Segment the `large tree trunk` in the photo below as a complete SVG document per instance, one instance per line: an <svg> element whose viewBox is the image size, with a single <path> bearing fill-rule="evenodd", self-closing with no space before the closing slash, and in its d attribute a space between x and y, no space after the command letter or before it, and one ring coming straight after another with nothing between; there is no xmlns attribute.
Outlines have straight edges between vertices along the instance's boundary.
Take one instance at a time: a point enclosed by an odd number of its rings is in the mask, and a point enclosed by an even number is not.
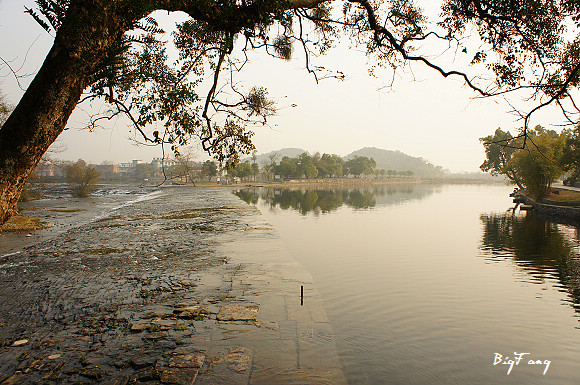
<svg viewBox="0 0 580 385"><path fill-rule="evenodd" d="M74 58L67 57L68 53L62 51L55 45L50 52L38 74L30 85L17 107L0 130L0 223L6 221L11 214L20 196L22 189L28 178L45 152L63 130L67 121L79 98L85 82L84 77L78 70Z"/></svg>
<svg viewBox="0 0 580 385"><path fill-rule="evenodd" d="M117 37L126 30L128 22L115 17L114 12L106 7L98 0L84 0L72 2L65 21L57 33L54 44L42 66L13 112L0 130L0 224L4 223L13 213L25 183L48 148L62 132L83 91L90 83L92 75L108 49Z"/></svg>
<svg viewBox="0 0 580 385"><path fill-rule="evenodd" d="M54 44L41 68L14 111L0 130L0 225L6 221L13 212L25 183L45 152L62 132L84 89L91 83L93 75L113 43L138 20L155 9L164 9L168 11L185 11L192 17L206 22L223 31L235 31L263 22L267 14L279 12L281 4L259 2L241 6L237 4L226 6L221 1L177 0L144 0L140 1L118 0L71 0L67 13L57 33ZM289 8L312 7L329 0L291 0L285 5Z"/></svg>

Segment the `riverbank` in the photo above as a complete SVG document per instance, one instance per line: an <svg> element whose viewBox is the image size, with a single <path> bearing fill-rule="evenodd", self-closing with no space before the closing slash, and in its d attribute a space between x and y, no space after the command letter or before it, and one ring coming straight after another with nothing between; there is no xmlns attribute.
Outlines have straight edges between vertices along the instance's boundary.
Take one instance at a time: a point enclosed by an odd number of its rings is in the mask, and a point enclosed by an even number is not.
<svg viewBox="0 0 580 385"><path fill-rule="evenodd" d="M135 382L154 384L332 384L345 382L336 354L333 334L310 275L283 251L276 233L255 208L245 204L224 188L166 188L111 208L108 213L70 226L53 228L54 234L31 246L0 258L0 383L7 384L56 383L63 384L84 383L126 384ZM61 203L69 212L71 224L76 216L89 215L89 209L71 206L71 202ZM91 198L89 204L99 206L99 198ZM304 299L300 298L300 286L304 288Z"/></svg>
<svg viewBox="0 0 580 385"><path fill-rule="evenodd" d="M505 180L497 178L498 180L466 178L457 177L451 178L430 178L408 177L372 177L368 178L362 177L360 178L325 178L303 179L293 179L282 181L240 181L236 183L222 183L198 181L194 186L201 187L222 187L226 186L243 187L290 187L294 186L307 187L325 186L331 188L347 188L366 187L378 185L431 183L442 184L506 184ZM192 187L193 184L186 184Z"/></svg>
<svg viewBox="0 0 580 385"><path fill-rule="evenodd" d="M385 178L337 178L303 179L293 179L281 181L241 181L232 183L200 182L194 183L198 187L281 187L304 186L312 187L315 186L323 186L343 188L354 187L362 187L376 185L410 183L421 183L421 178L405 177L387 177ZM188 186L193 186L193 184L188 184Z"/></svg>
<svg viewBox="0 0 580 385"><path fill-rule="evenodd" d="M580 192L572 190L560 188L552 188L549 195L539 201L537 201L527 196L525 190L517 193L515 197L521 199L525 205L530 206L539 214L554 218L561 218L567 220L580 221Z"/></svg>

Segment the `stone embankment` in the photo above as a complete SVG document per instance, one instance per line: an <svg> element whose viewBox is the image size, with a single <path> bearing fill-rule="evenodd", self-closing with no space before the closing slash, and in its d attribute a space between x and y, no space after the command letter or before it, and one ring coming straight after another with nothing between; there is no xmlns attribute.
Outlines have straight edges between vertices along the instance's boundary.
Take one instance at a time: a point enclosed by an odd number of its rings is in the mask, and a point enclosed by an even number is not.
<svg viewBox="0 0 580 385"><path fill-rule="evenodd" d="M420 183L422 179L415 177L393 177L377 178L362 177L360 178L330 178L308 179L291 179L283 183L284 187L308 185L309 188L319 186L345 187L346 188L356 186L354 187L390 184L397 184Z"/></svg>
<svg viewBox="0 0 580 385"><path fill-rule="evenodd" d="M310 275L283 251L276 233L255 208L239 200L227 189L167 188L154 199L141 201L115 209L111 214L69 229L21 251L0 257L0 384L181 384L341 384L345 381L336 353L333 334ZM300 300L300 286L305 288L304 302Z"/></svg>
<svg viewBox="0 0 580 385"><path fill-rule="evenodd" d="M544 199L538 202L525 195L525 191L516 193L516 197L521 199L525 205L532 206L535 211L540 214L552 217L559 217L568 220L580 220L580 208L577 203L571 203L561 202Z"/></svg>

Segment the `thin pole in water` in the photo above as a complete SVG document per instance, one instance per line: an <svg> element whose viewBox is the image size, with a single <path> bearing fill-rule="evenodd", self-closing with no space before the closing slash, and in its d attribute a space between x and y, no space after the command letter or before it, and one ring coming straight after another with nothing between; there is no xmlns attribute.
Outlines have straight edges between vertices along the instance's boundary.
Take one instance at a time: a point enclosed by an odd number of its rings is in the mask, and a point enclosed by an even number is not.
<svg viewBox="0 0 580 385"><path fill-rule="evenodd" d="M302 284L301 287L301 307L303 304L304 288Z"/></svg>

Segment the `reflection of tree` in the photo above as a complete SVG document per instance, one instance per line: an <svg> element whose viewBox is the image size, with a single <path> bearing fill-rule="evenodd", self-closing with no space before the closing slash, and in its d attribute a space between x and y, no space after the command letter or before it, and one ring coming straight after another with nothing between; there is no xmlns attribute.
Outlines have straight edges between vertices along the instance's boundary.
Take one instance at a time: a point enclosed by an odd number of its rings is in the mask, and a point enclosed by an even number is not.
<svg viewBox="0 0 580 385"><path fill-rule="evenodd" d="M319 195L318 204L322 212L325 213L331 212L339 207L343 204L344 199L342 190L335 191L325 191L325 193Z"/></svg>
<svg viewBox="0 0 580 385"><path fill-rule="evenodd" d="M545 221L533 215L519 216L507 213L505 214L483 214L480 218L483 223L483 231L481 248L487 257L494 259L500 259L513 258L519 267L533 277L542 280L546 278L550 278L558 280L570 295L576 310L580 310L580 261L573 248L572 243L568 236L560 230L557 224Z"/></svg>
<svg viewBox="0 0 580 385"><path fill-rule="evenodd" d="M375 192L367 190L353 190L349 191L348 195L345 200L345 203L355 208L367 208L376 206Z"/></svg>
<svg viewBox="0 0 580 385"><path fill-rule="evenodd" d="M334 189L315 187L304 189L272 188L252 189L244 189L234 192L238 197L250 204L256 204L259 198L272 207L278 207L284 210L293 209L304 215L312 212L316 214L331 212L344 205L357 209L366 209L381 205L390 205L413 199L420 199L433 193L433 188L419 188L415 185L391 185L389 186L375 186L366 188Z"/></svg>
<svg viewBox="0 0 580 385"><path fill-rule="evenodd" d="M257 204L259 197L258 193L253 189L241 189L243 190L239 190L235 191L235 195L236 195L241 199L244 201L249 204Z"/></svg>
<svg viewBox="0 0 580 385"><path fill-rule="evenodd" d="M326 213L335 210L343 204L343 191L319 190L303 190L275 189L265 188L259 192L253 189L244 189L236 191L235 194L247 203L256 204L259 197L273 207L277 206L284 210L292 209L298 211L304 215L310 212L319 213Z"/></svg>
<svg viewBox="0 0 580 385"><path fill-rule="evenodd" d="M320 190L315 191L309 190L269 189L265 191L272 190L272 194L263 194L261 198L273 207L278 206L282 209L286 210L291 209L298 211L304 215L310 212L317 214L321 212L326 213L335 210L343 204L342 191Z"/></svg>

